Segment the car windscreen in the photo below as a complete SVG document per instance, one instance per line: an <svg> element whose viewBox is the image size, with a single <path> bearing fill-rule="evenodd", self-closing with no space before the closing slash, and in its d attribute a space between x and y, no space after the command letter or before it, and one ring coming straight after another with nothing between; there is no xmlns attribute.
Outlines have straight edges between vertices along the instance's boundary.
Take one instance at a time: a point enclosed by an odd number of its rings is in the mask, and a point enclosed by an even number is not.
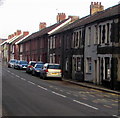
<svg viewBox="0 0 120 118"><path fill-rule="evenodd" d="M34 66L36 63L34 62L33 61L30 65Z"/></svg>
<svg viewBox="0 0 120 118"><path fill-rule="evenodd" d="M61 69L61 66L59 65L48 65L48 69Z"/></svg>
<svg viewBox="0 0 120 118"><path fill-rule="evenodd" d="M20 61L20 64L28 64L28 62L26 61Z"/></svg>
<svg viewBox="0 0 120 118"><path fill-rule="evenodd" d="M15 63L17 61L15 60L10 60L11 63Z"/></svg>
<svg viewBox="0 0 120 118"><path fill-rule="evenodd" d="M34 67L37 68L42 68L43 66L43 64L38 64Z"/></svg>

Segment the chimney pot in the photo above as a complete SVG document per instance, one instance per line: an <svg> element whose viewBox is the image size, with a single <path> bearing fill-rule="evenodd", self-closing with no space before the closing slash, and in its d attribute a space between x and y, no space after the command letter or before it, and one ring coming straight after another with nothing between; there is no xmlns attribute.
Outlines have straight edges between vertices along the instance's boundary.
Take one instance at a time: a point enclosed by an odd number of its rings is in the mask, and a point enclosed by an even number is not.
<svg viewBox="0 0 120 118"><path fill-rule="evenodd" d="M56 16L57 22L60 22L66 19L66 17L65 13L58 13L57 18Z"/></svg>
<svg viewBox="0 0 120 118"><path fill-rule="evenodd" d="M91 15L100 11L103 11L104 10L104 6L101 5L101 1L100 3L98 2L94 2L93 6L91 2L90 9L90 13Z"/></svg>
<svg viewBox="0 0 120 118"><path fill-rule="evenodd" d="M22 33L21 30L17 30L16 33L17 36L21 34Z"/></svg>
<svg viewBox="0 0 120 118"><path fill-rule="evenodd" d="M26 36L30 33L28 31L24 31L23 34L23 36Z"/></svg>
<svg viewBox="0 0 120 118"><path fill-rule="evenodd" d="M40 22L39 26L39 30L46 28L46 22Z"/></svg>

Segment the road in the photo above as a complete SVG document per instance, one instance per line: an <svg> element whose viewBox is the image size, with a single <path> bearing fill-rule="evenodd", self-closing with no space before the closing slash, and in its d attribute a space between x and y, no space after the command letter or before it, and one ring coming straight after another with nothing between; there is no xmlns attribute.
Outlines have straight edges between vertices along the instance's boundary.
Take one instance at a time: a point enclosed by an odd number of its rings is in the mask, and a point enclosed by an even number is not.
<svg viewBox="0 0 120 118"><path fill-rule="evenodd" d="M3 116L113 116L117 117L118 113L118 95L101 91L96 90L71 84L67 82L52 79L48 80L43 80L38 77L36 77L26 73L24 70L16 70L11 68L7 68L7 66L3 65L2 70L2 100Z"/></svg>

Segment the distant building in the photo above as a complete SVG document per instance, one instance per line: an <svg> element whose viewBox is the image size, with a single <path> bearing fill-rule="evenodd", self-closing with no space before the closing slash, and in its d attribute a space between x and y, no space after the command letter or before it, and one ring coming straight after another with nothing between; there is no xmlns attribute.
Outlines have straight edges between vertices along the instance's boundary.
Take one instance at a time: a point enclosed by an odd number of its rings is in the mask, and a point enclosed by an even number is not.
<svg viewBox="0 0 120 118"><path fill-rule="evenodd" d="M2 58L2 53L1 44L0 47L0 58ZM0 38L0 44L4 42L6 39L4 39Z"/></svg>

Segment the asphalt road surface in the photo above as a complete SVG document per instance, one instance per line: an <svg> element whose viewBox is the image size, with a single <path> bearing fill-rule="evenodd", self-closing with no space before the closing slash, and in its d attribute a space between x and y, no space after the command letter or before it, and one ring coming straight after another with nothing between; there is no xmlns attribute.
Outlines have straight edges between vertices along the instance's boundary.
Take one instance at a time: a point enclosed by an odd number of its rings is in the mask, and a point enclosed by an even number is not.
<svg viewBox="0 0 120 118"><path fill-rule="evenodd" d="M70 83L59 80L50 79L48 80L43 80L38 77L36 77L26 73L24 70L18 70L11 68L7 68L7 66L3 65L2 72L2 102L3 116L112 116L117 117L119 113L118 107L119 108L118 100L119 96L115 94L105 92L92 89L75 85Z"/></svg>

